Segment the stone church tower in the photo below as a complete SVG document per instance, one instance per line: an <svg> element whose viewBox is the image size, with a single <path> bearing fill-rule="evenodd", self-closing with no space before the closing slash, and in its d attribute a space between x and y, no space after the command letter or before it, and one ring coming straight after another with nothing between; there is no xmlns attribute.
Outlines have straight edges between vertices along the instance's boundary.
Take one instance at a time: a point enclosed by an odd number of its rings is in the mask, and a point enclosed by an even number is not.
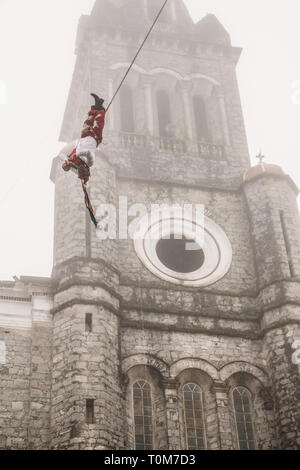
<svg viewBox="0 0 300 470"><path fill-rule="evenodd" d="M128 223L154 204L201 204L206 209L201 224L193 215L183 214L181 220L185 239L178 241L179 219L159 213L154 226L161 239L146 238L151 224L145 216L140 219L141 239L135 240L119 235L100 241L84 206L80 183L74 175L63 173L57 158L53 163L51 178L55 185L55 233L53 277L47 288L53 297L53 308L49 311L47 327L38 322L31 344L36 366L31 369L34 382L27 397L29 439L25 431L20 446L59 449L296 449L300 447L298 341L300 337L300 222L296 200L299 190L281 168L261 161L251 169L236 73L241 49L232 45L229 35L214 15L208 15L194 25L182 0L171 0L108 113L103 144L99 147L89 186L93 205L111 204L122 217L128 209ZM158 0L96 0L91 15L80 18L76 47L77 59L61 132L60 141L69 142L77 138L90 103L89 92L94 92L110 100L162 2ZM203 230L202 242L190 229L200 224ZM39 351L42 347L45 370L40 369ZM39 383L45 379L45 388L38 394ZM194 242L193 250L186 250L187 242Z"/></svg>

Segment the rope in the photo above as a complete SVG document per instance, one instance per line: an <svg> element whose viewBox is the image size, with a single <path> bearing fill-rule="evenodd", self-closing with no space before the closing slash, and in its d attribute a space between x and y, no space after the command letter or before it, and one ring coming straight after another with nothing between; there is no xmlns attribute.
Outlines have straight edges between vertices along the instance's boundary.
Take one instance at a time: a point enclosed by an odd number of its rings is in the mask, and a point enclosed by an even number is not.
<svg viewBox="0 0 300 470"><path fill-rule="evenodd" d="M98 224L96 219L95 216L95 211L90 201L86 186L82 181L82 188L84 193L85 199L85 203L86 207L89 212L91 220L94 224L96 229Z"/></svg>
<svg viewBox="0 0 300 470"><path fill-rule="evenodd" d="M136 60L140 53L143 47L151 33L158 20L166 5L168 1L169 0L165 0L164 3L160 9L151 27L141 45L138 50L129 67L127 70L125 75L119 85L116 91L106 109L107 113L111 105L119 91L125 80Z"/></svg>
<svg viewBox="0 0 300 470"><path fill-rule="evenodd" d="M165 0L159 11L156 16L148 32L138 50L119 85L111 100L106 109L106 114L118 93L129 73L146 42L162 13L168 1L169 0ZM89 211L90 217L96 228L97 228L97 221L95 217L95 212L88 195L86 185L82 182L82 186L85 198L85 203L86 207ZM90 57L88 51L88 56L87 60L88 64L88 73L89 85L91 89L91 82ZM144 319L142 319L142 323L144 324ZM144 325L143 328L144 330Z"/></svg>

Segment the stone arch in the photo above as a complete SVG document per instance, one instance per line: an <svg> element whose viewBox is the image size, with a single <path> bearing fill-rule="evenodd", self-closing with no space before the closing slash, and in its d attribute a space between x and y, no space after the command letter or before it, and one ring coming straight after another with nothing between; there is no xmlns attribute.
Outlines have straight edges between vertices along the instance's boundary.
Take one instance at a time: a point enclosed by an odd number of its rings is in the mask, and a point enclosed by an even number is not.
<svg viewBox="0 0 300 470"><path fill-rule="evenodd" d="M276 439L274 431L274 423L275 418L273 397L269 385L268 375L263 369L253 364L243 361L236 361L225 365L220 372L221 379L225 381L228 388L228 398L231 428L232 432L234 449L245 448L240 446L245 444L240 442L233 392L237 389L243 389L249 392L250 406L250 410L252 425L252 431L254 438L250 439L252 448L268 450L272 448L273 443ZM240 420L240 426L243 427L242 420Z"/></svg>
<svg viewBox="0 0 300 470"><path fill-rule="evenodd" d="M216 86L220 86L219 82L213 78L204 74L198 73L194 73L183 76L182 74L174 70L164 67L157 67L148 71L138 65L134 64L131 69L141 74L146 75L152 75L165 74L170 75L179 80L190 81L198 79L207 81ZM127 68L130 66L130 62L122 62L111 65L109 68L112 70L117 70L123 68Z"/></svg>
<svg viewBox="0 0 300 470"><path fill-rule="evenodd" d="M122 68L127 69L130 65L131 64L126 62L124 63L118 63L114 64L109 67L110 70L117 70ZM135 64L133 64L132 69L141 74L148 74L148 72L143 68Z"/></svg>
<svg viewBox="0 0 300 470"><path fill-rule="evenodd" d="M166 366L164 362L151 355L145 354L137 354L125 358L122 365L124 374L126 374L126 383L124 388L126 404L127 438L127 447L142 450L140 446L141 445L140 438L137 442L136 438L142 435L151 434L154 448L160 450L166 448L167 444L166 403L163 383L164 379L161 368ZM137 425L140 429L141 422L136 423L135 416L135 409L134 405L135 401L134 389L134 385L139 382L143 382L149 385L150 396L147 397L149 407L149 397L151 402L151 420L149 417L149 409L147 415L147 424L143 419L143 428L137 432ZM151 431L146 431L145 427L151 427ZM145 441L142 445L146 444Z"/></svg>
<svg viewBox="0 0 300 470"><path fill-rule="evenodd" d="M262 383L264 387L268 387L269 383L269 379L267 374L264 370L257 366L253 364L243 361L236 361L231 363L227 364L221 368L220 373L220 379L225 382L226 380L234 374L240 372L245 372L252 375Z"/></svg>
<svg viewBox="0 0 300 470"><path fill-rule="evenodd" d="M216 80L211 77L208 76L200 73L193 73L187 75L183 78L185 81L189 81L197 79L208 81L215 86L220 86L220 83Z"/></svg>
<svg viewBox="0 0 300 470"><path fill-rule="evenodd" d="M205 360L201 359L193 358L184 358L186 359L181 359L172 364L170 368L170 376L173 378L177 377L180 373L187 369L197 369L201 370L205 372L210 376L212 380L219 380L219 375L218 370L211 364Z"/></svg>
<svg viewBox="0 0 300 470"><path fill-rule="evenodd" d="M144 365L149 367L153 367L155 369L161 374L163 378L169 378L169 368L167 364L163 361L155 356L147 354L137 354L126 357L122 362L122 373L127 374L130 369L136 366Z"/></svg>
<svg viewBox="0 0 300 470"><path fill-rule="evenodd" d="M150 71L149 70L149 75L153 75L164 74L171 76L178 80L183 80L184 77L180 74L180 73L168 68L160 67L159 68L155 68Z"/></svg>

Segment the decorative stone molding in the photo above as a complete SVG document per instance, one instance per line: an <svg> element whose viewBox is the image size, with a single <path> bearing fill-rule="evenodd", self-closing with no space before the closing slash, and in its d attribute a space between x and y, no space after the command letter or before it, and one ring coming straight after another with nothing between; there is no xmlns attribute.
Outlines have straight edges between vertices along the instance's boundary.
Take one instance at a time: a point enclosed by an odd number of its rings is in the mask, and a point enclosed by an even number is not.
<svg viewBox="0 0 300 470"><path fill-rule="evenodd" d="M246 362L240 361L236 361L238 362L233 362L226 365L220 370L220 379L224 382L231 376L236 373L240 372L244 372L248 373L252 375L256 378L266 387L268 386L269 380L267 373L258 367L252 364Z"/></svg>
<svg viewBox="0 0 300 470"><path fill-rule="evenodd" d="M176 378L181 372L187 369L197 369L201 370L205 372L214 380L219 380L219 374L217 370L213 365L206 361L201 359L193 358L185 358L187 359L182 359L172 364L170 368L170 377Z"/></svg>
<svg viewBox="0 0 300 470"><path fill-rule="evenodd" d="M230 242L222 228L209 218L203 215L202 220L184 215L178 215L177 211L169 210L164 215L159 209L157 213L152 212L149 221L149 215L145 214L140 220L134 236L134 245L137 255L148 270L158 277L173 284L178 284L183 286L200 287L204 287L213 284L225 276L230 268L232 260L232 250ZM192 268L190 272L178 272L164 264L159 257L157 251L157 246L161 240L171 238L171 233L180 240L183 236L188 240L194 240L202 251L203 255L203 261L196 269Z"/></svg>
<svg viewBox="0 0 300 470"><path fill-rule="evenodd" d="M178 72L171 69L161 67L152 69L149 71L147 71L143 68L139 66L134 64L131 69L143 75L153 75L166 74L171 76L179 80L190 81L202 79L201 80L209 81L212 84L216 86L220 86L219 82L213 78L203 74L199 73L195 73L183 75ZM130 63L117 63L110 66L109 69L112 70L127 69L130 65Z"/></svg>
<svg viewBox="0 0 300 470"><path fill-rule="evenodd" d="M125 375L132 367L136 366L143 365L155 368L164 378L169 378L169 373L168 366L165 362L153 356L146 354L135 354L137 355L130 356L124 359L122 363L122 370Z"/></svg>

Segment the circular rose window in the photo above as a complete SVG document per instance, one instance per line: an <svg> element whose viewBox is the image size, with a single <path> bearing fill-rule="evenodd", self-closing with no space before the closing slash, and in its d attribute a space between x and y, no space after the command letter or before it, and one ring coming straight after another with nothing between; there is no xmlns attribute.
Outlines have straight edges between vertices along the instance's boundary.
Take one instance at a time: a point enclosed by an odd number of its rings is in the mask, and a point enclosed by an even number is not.
<svg viewBox="0 0 300 470"><path fill-rule="evenodd" d="M149 218L147 213L139 222L134 235L134 241L136 253L142 262L153 274L162 279L179 285L198 287L211 285L221 279L229 270L232 260L232 250L231 245L224 231L214 222L206 216L201 217L201 221L182 216L170 215L164 216L159 213L153 216L153 212Z"/></svg>

